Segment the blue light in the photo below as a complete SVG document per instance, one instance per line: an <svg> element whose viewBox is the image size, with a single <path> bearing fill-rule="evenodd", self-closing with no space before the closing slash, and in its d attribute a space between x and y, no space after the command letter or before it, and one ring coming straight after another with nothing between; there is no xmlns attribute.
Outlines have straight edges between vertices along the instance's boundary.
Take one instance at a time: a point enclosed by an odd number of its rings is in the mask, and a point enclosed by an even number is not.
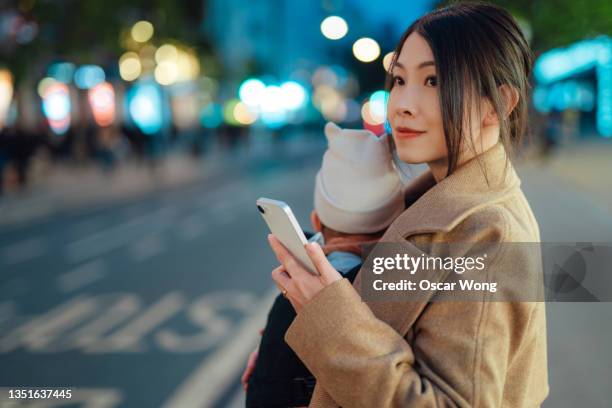
<svg viewBox="0 0 612 408"><path fill-rule="evenodd" d="M535 107L538 111L546 113L554 109L559 111L567 109L574 109L588 112L594 110L594 91L592 86L589 82L569 80L570 81L559 82L547 87L545 86L536 86L533 95L533 102Z"/></svg>
<svg viewBox="0 0 612 408"><path fill-rule="evenodd" d="M43 113L47 119L50 127L53 132L58 135L64 134L70 126L71 120L71 105L68 87L65 84L57 82L48 87L42 97L42 109Z"/></svg>
<svg viewBox="0 0 612 408"><path fill-rule="evenodd" d="M598 58L599 63L597 68L598 86L598 95L597 102L598 106L597 113L597 128L599 133L605 137L612 137L612 40L608 38L606 42L607 47L599 53Z"/></svg>
<svg viewBox="0 0 612 408"><path fill-rule="evenodd" d="M386 109L389 93L383 90L379 90L371 94L369 99L370 105L370 111L378 117L386 117Z"/></svg>
<svg viewBox="0 0 612 408"><path fill-rule="evenodd" d="M163 123L162 100L162 95L159 87L152 83L146 83L144 84L138 84L132 87L128 92L127 98L128 102L128 110L132 120L141 131L150 135L158 133L162 129Z"/></svg>
<svg viewBox="0 0 612 408"><path fill-rule="evenodd" d="M534 68L534 73L538 82L543 83L548 83L559 80L590 69L596 66L598 62L600 53L607 45L604 37L595 39L583 41L566 48L554 49L541 55L536 62Z"/></svg>
<svg viewBox="0 0 612 408"><path fill-rule="evenodd" d="M47 71L47 76L51 77L55 79L60 82L66 83L67 84L71 82L74 74L75 68L75 64L68 62L63 62L61 63L55 63L50 66Z"/></svg>
<svg viewBox="0 0 612 408"><path fill-rule="evenodd" d="M59 91L50 93L43 101L43 112L47 118L51 120L55 120L59 121L65 119L70 113L71 109L70 105L70 101L67 93L61 92Z"/></svg>
<svg viewBox="0 0 612 408"><path fill-rule="evenodd" d="M79 67L74 74L74 78L75 84L78 88L83 89L89 89L105 81L105 75L104 70L100 67L96 65L84 65Z"/></svg>
<svg viewBox="0 0 612 408"><path fill-rule="evenodd" d="M532 98L535 109L540 112L546 113L550 111L550 106L548 102L548 93L546 87L542 86L536 86L533 92L533 98Z"/></svg>
<svg viewBox="0 0 612 408"><path fill-rule="evenodd" d="M264 125L270 128L276 129L281 127L287 123L287 112L284 110L279 110L275 111L263 111L260 118Z"/></svg>
<svg viewBox="0 0 612 408"><path fill-rule="evenodd" d="M223 119L223 114L222 109L220 105L215 103L210 103L204 107L200 113L200 121L203 127L208 128L216 128L222 123Z"/></svg>
<svg viewBox="0 0 612 408"><path fill-rule="evenodd" d="M534 75L540 85L546 85L595 68L597 78L597 101L596 126L599 133L605 137L612 137L612 40L604 35L594 39L583 41L562 49L555 49L541 55L536 62L534 68ZM551 108L562 109L573 107L584 110L592 109L593 103L593 94L592 90L570 89L560 90L556 85L546 91L546 97L542 98L542 91L534 92L534 104L537 110L545 111ZM573 93L573 99L567 96Z"/></svg>

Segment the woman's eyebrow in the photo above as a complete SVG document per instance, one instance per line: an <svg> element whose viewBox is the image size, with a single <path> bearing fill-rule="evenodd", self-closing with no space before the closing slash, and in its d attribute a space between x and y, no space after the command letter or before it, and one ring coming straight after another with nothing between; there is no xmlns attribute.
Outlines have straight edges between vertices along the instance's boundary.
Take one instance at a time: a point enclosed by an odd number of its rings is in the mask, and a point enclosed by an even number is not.
<svg viewBox="0 0 612 408"><path fill-rule="evenodd" d="M427 66L435 66L435 62L433 61L424 61L426 62L421 62L417 67L418 70ZM396 61L394 65L402 69L405 69L404 65L398 61Z"/></svg>

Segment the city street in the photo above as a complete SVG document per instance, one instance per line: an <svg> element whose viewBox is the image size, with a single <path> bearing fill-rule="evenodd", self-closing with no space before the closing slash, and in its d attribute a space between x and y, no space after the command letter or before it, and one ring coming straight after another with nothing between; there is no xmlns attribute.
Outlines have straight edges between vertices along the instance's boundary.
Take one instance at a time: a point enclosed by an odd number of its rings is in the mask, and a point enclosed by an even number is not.
<svg viewBox="0 0 612 408"><path fill-rule="evenodd" d="M268 273L277 264L265 241L267 229L254 207L255 200L262 195L289 202L304 228L308 228L308 214L311 208L313 182L323 148L322 139L306 144L297 139L266 155L245 155L241 163L221 164L215 177L202 177L174 187L166 187L94 207L83 205L0 227L0 381L4 386L21 385L72 388L74 402L91 403L105 401L101 406L242 407L244 396L238 380L247 356L257 343L269 304L277 293ZM547 304L548 318L549 369L551 393L545 407L595 406L606 399L612 363L607 347L612 343L612 308L609 303L593 304ZM518 168L526 194L539 221L543 241L579 241L612 242L612 211L548 168L530 162Z"/></svg>
<svg viewBox="0 0 612 408"><path fill-rule="evenodd" d="M223 167L222 176L141 197L94 210L82 209L56 213L46 218L14 227L5 226L0 235L0 353L1 357L0 382L4 384L72 387L84 402L100 398L114 402L109 406L192 406L223 399L234 387L245 358L257 343L269 304L277 292L268 274L276 264L266 240L267 228L255 208L255 200L262 195L289 202L305 227L312 202L314 172L320 161L322 140L318 140L318 154L293 155L285 148L286 159L271 156Z"/></svg>

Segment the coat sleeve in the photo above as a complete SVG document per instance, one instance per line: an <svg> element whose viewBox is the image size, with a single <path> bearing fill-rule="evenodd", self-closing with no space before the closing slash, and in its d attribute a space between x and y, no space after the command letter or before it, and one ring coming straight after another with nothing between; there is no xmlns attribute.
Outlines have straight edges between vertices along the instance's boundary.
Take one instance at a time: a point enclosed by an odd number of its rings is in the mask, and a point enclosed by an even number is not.
<svg viewBox="0 0 612 408"><path fill-rule="evenodd" d="M512 336L508 316L504 311L486 309L513 307L509 304L489 302L454 302L450 305L443 302L429 304L415 326L415 338L411 345L391 327L376 317L347 280L342 279L325 288L302 309L286 333L285 340L315 376L327 393L342 407L439 407L500 406L511 344L506 340Z"/></svg>

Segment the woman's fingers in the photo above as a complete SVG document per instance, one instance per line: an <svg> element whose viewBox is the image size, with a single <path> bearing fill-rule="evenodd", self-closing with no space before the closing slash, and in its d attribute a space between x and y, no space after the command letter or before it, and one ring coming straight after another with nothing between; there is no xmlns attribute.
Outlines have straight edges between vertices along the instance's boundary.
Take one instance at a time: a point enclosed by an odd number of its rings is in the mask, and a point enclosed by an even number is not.
<svg viewBox="0 0 612 408"><path fill-rule="evenodd" d="M269 234L268 237L269 244L274 252L277 259L281 264L285 265L291 255L289 252L282 244L273 234Z"/></svg>
<svg viewBox="0 0 612 408"><path fill-rule="evenodd" d="M291 279L285 270L284 264L274 269L271 274L272 278L279 288L281 292L285 291L289 291L290 284L292 285Z"/></svg>
<svg viewBox="0 0 612 408"><path fill-rule="evenodd" d="M315 243L310 243L305 246L308 255L317 269L320 274L322 279L326 282L332 282L342 277L329 262L325 254L319 244Z"/></svg>
<svg viewBox="0 0 612 408"><path fill-rule="evenodd" d="M246 367L242 375L241 380L242 385L245 390L248 388L248 381L254 370L256 365L256 363L258 356L258 348L256 348L250 355L248 359Z"/></svg>
<svg viewBox="0 0 612 408"><path fill-rule="evenodd" d="M308 273L288 250L284 246L273 234L269 234L268 237L269 243L278 260L285 268L286 273L291 277L294 277L294 275L300 275Z"/></svg>

